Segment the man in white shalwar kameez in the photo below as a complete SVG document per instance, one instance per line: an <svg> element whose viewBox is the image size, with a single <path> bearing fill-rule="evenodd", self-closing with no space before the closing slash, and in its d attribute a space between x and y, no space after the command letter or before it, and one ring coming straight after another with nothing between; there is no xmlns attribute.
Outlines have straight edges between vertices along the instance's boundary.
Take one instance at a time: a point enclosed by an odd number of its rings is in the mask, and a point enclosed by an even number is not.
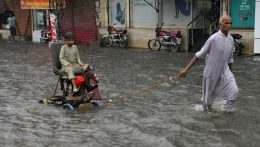
<svg viewBox="0 0 260 147"><path fill-rule="evenodd" d="M225 15L221 17L219 22L220 26L220 30L214 34L209 38L201 49L201 50L197 52L185 69L179 72L176 76L180 78L186 76L193 65L199 60L205 60L205 66L203 74L202 93L203 107L205 111L209 111L213 102L216 98L225 98L225 103L222 109L225 112L231 112L234 106L239 91L234 77L231 71L231 66L233 62L234 40L228 33L230 30L232 25L231 16Z"/></svg>

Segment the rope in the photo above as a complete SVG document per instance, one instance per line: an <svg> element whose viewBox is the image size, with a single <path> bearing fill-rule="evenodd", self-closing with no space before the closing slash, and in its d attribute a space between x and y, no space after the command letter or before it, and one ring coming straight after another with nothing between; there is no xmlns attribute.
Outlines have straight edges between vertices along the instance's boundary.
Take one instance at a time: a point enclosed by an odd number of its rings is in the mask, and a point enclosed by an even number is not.
<svg viewBox="0 0 260 147"><path fill-rule="evenodd" d="M116 104L128 101L130 98L141 94L144 93L146 93L152 90L161 86L162 84L170 82L170 81L179 79L179 78L175 76L176 77L171 77L167 80L161 80L160 82L156 83L153 85L147 88L140 90L136 92L134 92L122 97L120 97L116 100L106 104L107 105L105 105L101 107L102 109L105 108L109 107Z"/></svg>

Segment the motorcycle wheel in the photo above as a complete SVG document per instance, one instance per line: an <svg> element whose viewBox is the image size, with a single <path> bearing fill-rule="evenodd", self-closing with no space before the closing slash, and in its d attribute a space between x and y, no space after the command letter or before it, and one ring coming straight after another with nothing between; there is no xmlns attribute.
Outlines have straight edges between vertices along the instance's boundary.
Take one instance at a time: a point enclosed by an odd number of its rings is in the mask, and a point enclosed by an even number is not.
<svg viewBox="0 0 260 147"><path fill-rule="evenodd" d="M122 40L119 45L120 47L125 48L127 47L127 39L125 35L123 35L122 37L121 35L121 40Z"/></svg>
<svg viewBox="0 0 260 147"><path fill-rule="evenodd" d="M233 56L237 57L237 56L241 55L241 50L239 44L236 42L234 42L235 51L233 52Z"/></svg>
<svg viewBox="0 0 260 147"><path fill-rule="evenodd" d="M169 51L174 53L179 51L180 47L180 44L178 44L178 40L176 38L172 38L172 40L171 40L173 44L168 46L167 48Z"/></svg>
<svg viewBox="0 0 260 147"><path fill-rule="evenodd" d="M111 47L113 45L113 41L112 37L108 36L106 36L102 38L102 44L106 47Z"/></svg>
<svg viewBox="0 0 260 147"><path fill-rule="evenodd" d="M161 46L160 42L156 39L150 39L148 42L148 46L151 51L159 51L161 47Z"/></svg>

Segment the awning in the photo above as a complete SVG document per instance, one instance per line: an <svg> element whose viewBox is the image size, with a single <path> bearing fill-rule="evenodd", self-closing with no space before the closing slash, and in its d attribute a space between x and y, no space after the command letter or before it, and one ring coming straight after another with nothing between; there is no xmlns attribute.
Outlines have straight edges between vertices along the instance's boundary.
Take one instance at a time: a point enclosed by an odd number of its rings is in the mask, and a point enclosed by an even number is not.
<svg viewBox="0 0 260 147"><path fill-rule="evenodd" d="M20 3L21 9L54 9L56 8L56 4L58 1L58 4L59 2L58 7L65 7L65 0L60 1L62 0L21 0Z"/></svg>

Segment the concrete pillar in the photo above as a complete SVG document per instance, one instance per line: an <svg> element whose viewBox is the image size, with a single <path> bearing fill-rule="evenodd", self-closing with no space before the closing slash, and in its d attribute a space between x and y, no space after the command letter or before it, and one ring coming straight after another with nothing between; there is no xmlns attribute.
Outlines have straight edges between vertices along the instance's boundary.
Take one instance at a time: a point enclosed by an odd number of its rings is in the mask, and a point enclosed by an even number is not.
<svg viewBox="0 0 260 147"><path fill-rule="evenodd" d="M126 7L125 5L126 10L125 14L126 12L126 19L125 17L126 21L126 28L129 28L130 26L130 1L125 1L126 3Z"/></svg>
<svg viewBox="0 0 260 147"><path fill-rule="evenodd" d="M101 23L100 27L103 28L108 26L109 12L108 14L109 8L110 7L106 5L108 5L108 0L101 0L100 3L100 19Z"/></svg>
<svg viewBox="0 0 260 147"><path fill-rule="evenodd" d="M228 0L221 0L222 8L220 11L220 15L221 14L220 16L224 15L229 15L230 13L230 2L232 1Z"/></svg>

